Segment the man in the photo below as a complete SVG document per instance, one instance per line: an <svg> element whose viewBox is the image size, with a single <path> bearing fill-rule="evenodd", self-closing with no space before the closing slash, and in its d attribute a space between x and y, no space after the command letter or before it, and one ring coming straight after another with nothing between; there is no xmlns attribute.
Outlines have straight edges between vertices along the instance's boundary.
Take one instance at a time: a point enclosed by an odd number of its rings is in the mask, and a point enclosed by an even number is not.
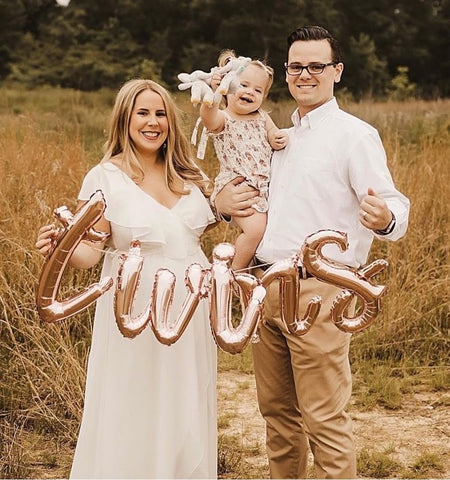
<svg viewBox="0 0 450 480"><path fill-rule="evenodd" d="M290 92L298 107L292 116L293 126L289 130L288 147L273 153L267 229L256 253L256 263L263 267L296 254L307 236L321 229L328 229L348 232L349 249L342 254L335 246L327 245L322 252L330 259L354 267L366 264L373 237L385 240L397 240L406 233L409 211L409 200L396 190L386 164L386 155L377 131L365 122L340 110L334 97L334 84L339 82L344 68L336 40L323 27L300 27L288 37L288 56L286 66L286 80ZM351 420L345 410L351 394L351 375L348 357L350 335L337 330L330 317L330 307L340 289L305 275L301 281L300 319L312 295L318 294L323 298L321 311L310 331L300 338L288 333L280 318L278 288L274 281L269 287L265 305L265 324L261 327L260 342L253 345L254 364L259 406L266 423L267 447L271 478L306 478L308 444L313 454L316 478L356 478L356 462ZM216 199L216 210L227 215L250 215L254 191L237 180L225 186Z"/></svg>

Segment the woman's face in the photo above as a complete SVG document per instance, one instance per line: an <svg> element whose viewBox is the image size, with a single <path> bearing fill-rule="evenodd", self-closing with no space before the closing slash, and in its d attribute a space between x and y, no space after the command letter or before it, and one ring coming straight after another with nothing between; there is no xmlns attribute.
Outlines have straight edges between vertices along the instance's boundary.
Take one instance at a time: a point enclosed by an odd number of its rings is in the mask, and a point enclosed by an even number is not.
<svg viewBox="0 0 450 480"><path fill-rule="evenodd" d="M157 93L150 90L145 90L137 95L131 115L129 127L129 135L138 152L147 155L151 154L157 156L160 149L168 136L169 127L166 109L162 97Z"/></svg>

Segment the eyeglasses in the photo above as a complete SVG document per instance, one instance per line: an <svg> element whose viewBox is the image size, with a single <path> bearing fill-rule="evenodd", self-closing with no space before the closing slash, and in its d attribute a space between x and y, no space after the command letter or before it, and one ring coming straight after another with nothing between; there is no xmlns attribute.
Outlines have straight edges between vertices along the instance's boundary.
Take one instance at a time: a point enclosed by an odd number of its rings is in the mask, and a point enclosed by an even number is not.
<svg viewBox="0 0 450 480"><path fill-rule="evenodd" d="M288 75L297 76L301 75L305 69L310 75L318 75L322 73L327 66L333 66L337 65L337 62L329 62L331 63L322 64L316 63L318 64L312 64L305 66L295 63L289 64L285 63L284 65Z"/></svg>

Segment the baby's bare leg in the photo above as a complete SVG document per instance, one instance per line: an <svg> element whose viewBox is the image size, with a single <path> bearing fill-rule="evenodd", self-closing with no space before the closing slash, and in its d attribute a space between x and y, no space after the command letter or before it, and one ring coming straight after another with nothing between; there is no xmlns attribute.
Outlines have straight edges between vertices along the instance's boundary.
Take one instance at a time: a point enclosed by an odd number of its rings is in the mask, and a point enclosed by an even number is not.
<svg viewBox="0 0 450 480"><path fill-rule="evenodd" d="M242 233L237 237L235 244L236 253L232 265L233 270L237 270L247 268L261 240L265 230L267 219L267 213L255 212L254 214L248 217L233 217L234 222L242 229Z"/></svg>

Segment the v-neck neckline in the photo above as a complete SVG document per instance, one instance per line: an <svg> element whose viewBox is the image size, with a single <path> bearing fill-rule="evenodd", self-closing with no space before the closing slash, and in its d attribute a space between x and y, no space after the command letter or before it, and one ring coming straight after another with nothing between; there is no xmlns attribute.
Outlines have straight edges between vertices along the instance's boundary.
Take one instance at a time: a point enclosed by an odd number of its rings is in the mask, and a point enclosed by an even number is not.
<svg viewBox="0 0 450 480"><path fill-rule="evenodd" d="M173 211L179 204L184 197L189 195L181 195L177 200L172 207L168 207L157 200L150 194L145 191L138 185L118 166L109 160L108 163L115 167L127 180L129 182L137 189L147 198L148 198L156 204L161 207L169 211ZM185 186L185 181L184 184Z"/></svg>

